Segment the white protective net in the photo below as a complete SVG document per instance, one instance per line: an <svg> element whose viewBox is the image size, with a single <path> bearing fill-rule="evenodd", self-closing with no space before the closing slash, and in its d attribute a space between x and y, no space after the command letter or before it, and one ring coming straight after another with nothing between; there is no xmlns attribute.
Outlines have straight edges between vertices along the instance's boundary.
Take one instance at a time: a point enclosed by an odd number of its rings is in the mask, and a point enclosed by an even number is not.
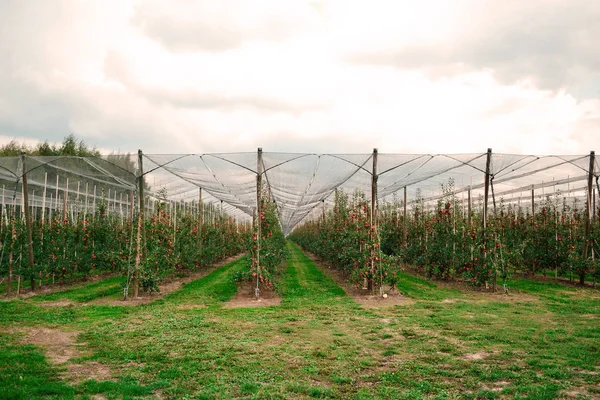
<svg viewBox="0 0 600 400"><path fill-rule="evenodd" d="M332 195L336 189L352 193L360 192L370 201L374 167L377 175L377 200L380 204L394 200L402 207L405 190L408 204L418 197L431 208L443 194L443 187L451 185L454 194L464 202L470 193L474 207L481 207L488 156L487 152L476 154L331 154L290 153L248 152L174 155L158 154L111 155L99 157L0 157L0 184L2 188L2 206L22 207L22 173L27 172L29 205L38 219L59 211L68 215L93 212L102 203L110 214L132 215L137 205L140 169L143 173L146 207L151 210L154 198L195 211L200 200L213 213L224 213L240 221L250 221L256 208L257 190L257 171L261 170L270 197L277 207L283 231L286 235L307 218L317 218L332 205ZM531 210L535 203L552 196L566 203L578 203L585 207L587 197L591 155L541 156L491 153L489 173L490 181L489 203L491 207L512 204ZM593 168L594 206L599 190L600 162L594 158Z"/></svg>

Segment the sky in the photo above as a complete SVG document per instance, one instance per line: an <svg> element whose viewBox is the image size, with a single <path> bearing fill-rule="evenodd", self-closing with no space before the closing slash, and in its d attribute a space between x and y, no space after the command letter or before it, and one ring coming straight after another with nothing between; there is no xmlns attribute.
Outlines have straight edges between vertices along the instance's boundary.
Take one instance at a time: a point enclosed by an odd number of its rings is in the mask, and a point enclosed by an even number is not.
<svg viewBox="0 0 600 400"><path fill-rule="evenodd" d="M71 133L103 151L166 153L255 152L257 147L272 152L367 153L378 147L380 153L480 153L491 147L495 153L542 154L586 154L600 147L600 52L597 45L600 34L600 1L594 0L388 0L353 1L349 0L104 0L0 0L0 144L14 139L28 144L40 140L58 142Z"/></svg>

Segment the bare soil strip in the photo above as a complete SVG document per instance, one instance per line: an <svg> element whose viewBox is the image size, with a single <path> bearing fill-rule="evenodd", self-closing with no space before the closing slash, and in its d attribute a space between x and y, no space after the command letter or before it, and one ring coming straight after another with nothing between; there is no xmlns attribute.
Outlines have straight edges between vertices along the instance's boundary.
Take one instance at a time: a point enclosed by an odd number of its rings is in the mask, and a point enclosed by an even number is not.
<svg viewBox="0 0 600 400"><path fill-rule="evenodd" d="M258 300L255 295L254 287L249 283L244 283L239 288L235 296L229 301L224 303L224 308L238 308L261 307L276 306L280 305L282 299L278 296L276 292L262 288Z"/></svg>
<svg viewBox="0 0 600 400"><path fill-rule="evenodd" d="M22 342L41 347L44 351L49 363L65 367L66 371L63 376L68 381L77 383L91 379L102 381L111 379L111 371L109 367L100 363L91 361L86 361L82 363L70 363L72 359L88 355L85 350L86 343L77 343L76 339L80 332L72 331L67 332L56 329L45 328L29 328L24 331L25 335Z"/></svg>

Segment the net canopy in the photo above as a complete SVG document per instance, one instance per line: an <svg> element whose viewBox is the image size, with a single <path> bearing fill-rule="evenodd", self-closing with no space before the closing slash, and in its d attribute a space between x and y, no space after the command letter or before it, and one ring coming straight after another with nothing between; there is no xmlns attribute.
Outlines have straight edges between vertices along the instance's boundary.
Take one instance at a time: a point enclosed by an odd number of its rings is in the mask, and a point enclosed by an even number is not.
<svg viewBox="0 0 600 400"><path fill-rule="evenodd" d="M242 221L251 221L257 205L257 175L261 176L264 186L263 195L276 204L284 233L288 234L306 218L317 218L333 204L333 193L337 190L358 194L367 201L371 199L375 181L378 205L395 204L399 207L418 199L432 208L451 187L453 195L464 199L468 194L478 203L484 194L486 170L490 181L490 202L516 205L532 209L533 203L550 199L584 206L588 195L588 181L591 172L595 197L599 190L600 163L592 153L587 155L545 156L488 153L466 154L387 154L383 153L347 154L275 153L258 151L245 153L169 154L115 154L97 157L0 157L0 178L3 205L22 204L22 175L26 174L28 182L29 206L44 209L63 209L91 212L101 204L107 206L108 212L125 214L135 209L142 176L146 207L152 208L152 200L164 201L194 210L199 203Z"/></svg>

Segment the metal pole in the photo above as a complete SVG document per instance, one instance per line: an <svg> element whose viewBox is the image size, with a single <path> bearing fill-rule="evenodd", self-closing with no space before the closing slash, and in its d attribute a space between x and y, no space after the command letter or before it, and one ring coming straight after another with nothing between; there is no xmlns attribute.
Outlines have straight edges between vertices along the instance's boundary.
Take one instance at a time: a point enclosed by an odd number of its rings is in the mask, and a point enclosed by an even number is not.
<svg viewBox="0 0 600 400"><path fill-rule="evenodd" d="M405 246L407 245L408 231L408 225L407 204L407 188L405 185L404 190L404 195L403 210L404 222L403 220L404 234L404 242Z"/></svg>
<svg viewBox="0 0 600 400"><path fill-rule="evenodd" d="M592 202L593 180L594 175L595 153L594 151L590 151L590 158L588 178L587 198L586 205L586 212L584 230L584 238L583 253L582 257L584 262L586 262L588 258L589 248L589 237L590 221L592 213ZM583 285L585 281L585 270L580 275L580 284Z"/></svg>
<svg viewBox="0 0 600 400"><path fill-rule="evenodd" d="M259 279L260 273L260 249L261 235L262 213L262 203L261 205L262 197L262 148L258 148L257 159L257 225L257 245L256 251L257 269L256 279L255 296L258 298L260 295Z"/></svg>
<svg viewBox="0 0 600 400"><path fill-rule="evenodd" d="M377 230L377 178L378 180L377 172L377 168L378 150L374 147L372 156L373 162L372 168L371 207L371 230L369 234L371 238L371 242L374 244L377 239L372 236L377 235L376 228ZM374 246L371 250L371 277L368 282L368 290L372 292L373 288L373 279L375 272L375 260L376 250Z"/></svg>
<svg viewBox="0 0 600 400"><path fill-rule="evenodd" d="M28 199L27 178L25 157L25 153L23 151L21 154L22 172L22 191L23 195L24 211L26 226L27 241L28 257L28 265L30 272L30 279L32 293L36 291L36 286L34 268L33 239L32 241L32 226Z"/></svg>
<svg viewBox="0 0 600 400"><path fill-rule="evenodd" d="M484 246L485 244L485 239L487 224L488 202L489 191L490 175L491 159L492 153L492 149L488 147L487 154L486 166L485 179L484 194L483 217L483 222L482 226L484 238Z"/></svg>

